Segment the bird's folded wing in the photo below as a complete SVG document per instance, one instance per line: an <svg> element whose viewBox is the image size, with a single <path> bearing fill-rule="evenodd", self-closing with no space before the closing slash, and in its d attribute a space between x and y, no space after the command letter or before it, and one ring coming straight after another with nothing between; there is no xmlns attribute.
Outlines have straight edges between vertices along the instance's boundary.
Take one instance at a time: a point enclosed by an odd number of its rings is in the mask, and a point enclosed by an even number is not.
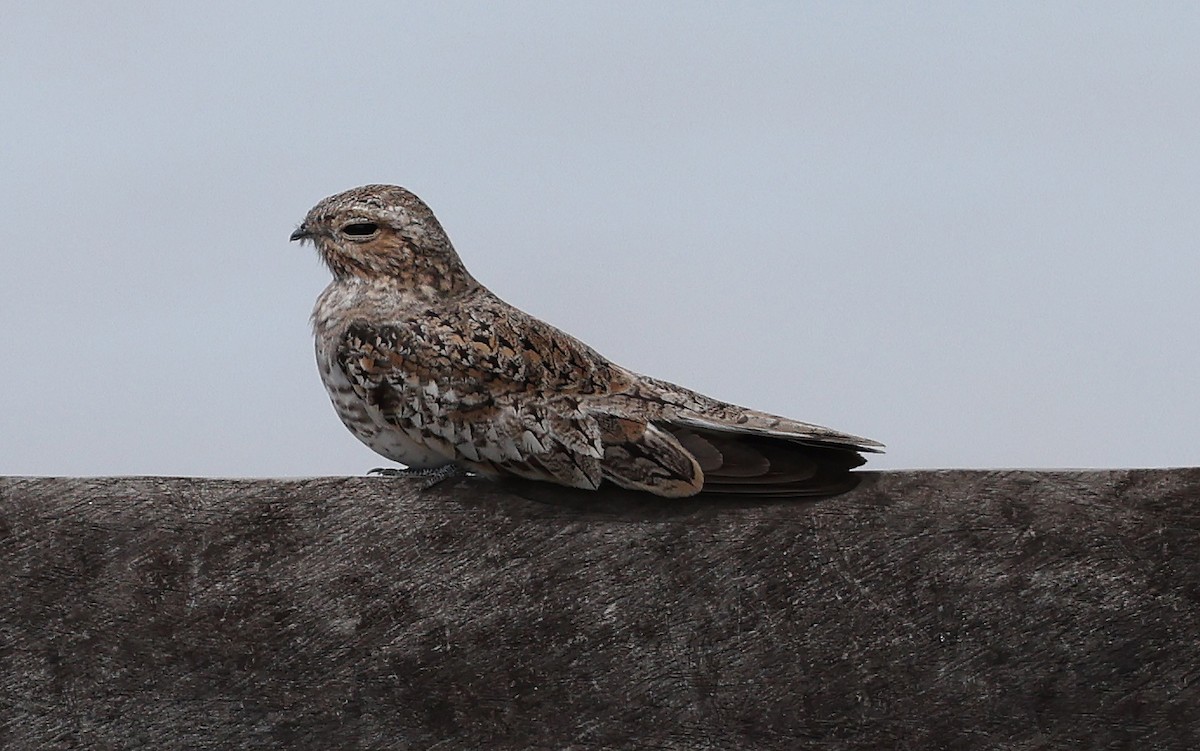
<svg viewBox="0 0 1200 751"><path fill-rule="evenodd" d="M574 487L596 489L603 478L600 463L603 453L599 424L579 409L579 400L566 391L545 397L527 377L535 374L537 364L491 363L482 368L468 340L424 342L397 327L356 322L349 326L340 344L336 360L359 395L387 424L471 469L492 475L508 473L532 479L551 480ZM516 355L510 348L503 357ZM507 372L520 377L506 379Z"/></svg>
<svg viewBox="0 0 1200 751"><path fill-rule="evenodd" d="M643 376L634 381L634 388L613 398L616 403L629 402L624 411L653 413L653 423L671 434L697 461L704 475L703 492L782 497L815 497L833 494L853 487L860 479L849 471L865 462L860 452L876 452L883 445L868 439L715 400L672 383Z"/></svg>

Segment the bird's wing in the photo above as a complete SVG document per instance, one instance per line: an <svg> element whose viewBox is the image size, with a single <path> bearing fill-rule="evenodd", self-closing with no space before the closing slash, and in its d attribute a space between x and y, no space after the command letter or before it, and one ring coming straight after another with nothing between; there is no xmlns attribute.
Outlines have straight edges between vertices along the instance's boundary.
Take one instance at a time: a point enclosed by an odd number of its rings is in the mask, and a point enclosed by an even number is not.
<svg viewBox="0 0 1200 751"><path fill-rule="evenodd" d="M699 491L704 477L695 459L668 430L595 407L602 399L593 398L627 375L593 351L554 328L533 319L514 324L508 320L476 321L476 329L441 330L437 316L426 312L418 326L373 325L363 321L352 322L342 339L335 359L358 395L389 424L469 468L492 476L506 474L594 490L605 478L623 487L673 497L692 495Z"/></svg>
<svg viewBox="0 0 1200 751"><path fill-rule="evenodd" d="M600 427L603 453L601 466L604 478L626 489L644 491L667 497L683 497L695 495L705 486L706 477L697 458L671 431L644 419L602 411L597 405L591 413Z"/></svg>
<svg viewBox="0 0 1200 751"><path fill-rule="evenodd" d="M573 408L567 393L551 400L540 399L525 377L536 369L536 363L520 362L512 349L494 341L438 330L436 318L425 318L420 328L352 322L342 338L335 358L359 396L389 424L469 468L494 475L507 471L578 487L595 488L601 480L599 432L595 422Z"/></svg>
<svg viewBox="0 0 1200 751"><path fill-rule="evenodd" d="M594 490L606 479L622 487L677 498L707 492L793 497L827 495L853 487L857 480L847 472L864 461L858 452L875 450L878 444L865 439L720 402L677 386L627 372L557 329L518 312L471 310L469 320L446 321L434 310L420 312L401 325L378 325L356 320L346 329L335 358L358 394L384 421L468 468L492 476L507 474Z"/></svg>
<svg viewBox="0 0 1200 751"><path fill-rule="evenodd" d="M633 411L649 413L654 424L672 435L697 461L704 475L703 492L747 494L783 497L825 496L845 491L857 485L858 477L848 471L864 463L860 452L878 452L883 446L876 441L722 402L667 382L642 376L633 380L634 387L617 399L628 399Z"/></svg>

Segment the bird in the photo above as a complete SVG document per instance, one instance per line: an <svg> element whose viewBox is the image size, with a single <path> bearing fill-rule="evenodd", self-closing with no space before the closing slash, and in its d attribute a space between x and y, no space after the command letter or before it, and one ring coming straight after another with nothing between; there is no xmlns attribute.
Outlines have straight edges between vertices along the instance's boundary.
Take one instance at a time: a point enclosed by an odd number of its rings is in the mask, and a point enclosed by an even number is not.
<svg viewBox="0 0 1200 751"><path fill-rule="evenodd" d="M727 403L617 365L580 340L498 298L468 272L434 213L416 194L396 185L373 184L354 188L323 199L310 210L289 240L312 244L334 278L316 301L311 320L320 376L338 416L353 435L381 456L407 467L373 472L443 478L464 474L543 481L593 491L607 484L668 499L713 494L782 498L812 498L839 494L856 486L864 452L879 452L884 445L869 439Z"/></svg>

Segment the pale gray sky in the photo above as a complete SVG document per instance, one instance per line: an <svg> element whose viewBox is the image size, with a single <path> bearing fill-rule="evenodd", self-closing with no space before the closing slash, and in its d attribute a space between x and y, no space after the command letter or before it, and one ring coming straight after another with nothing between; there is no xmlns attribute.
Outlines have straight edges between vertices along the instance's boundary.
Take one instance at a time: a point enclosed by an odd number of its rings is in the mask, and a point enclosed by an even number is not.
<svg viewBox="0 0 1200 751"><path fill-rule="evenodd" d="M384 463L341 427L319 384L306 319L328 276L309 248L287 243L288 235L316 200L361 183L406 185L432 205L473 274L511 302L573 333L624 365L739 403L877 438L890 447L871 467L1158 466L1199 464L1200 381L1200 6L1193 3L757 3L35 3L6 8L0 31L0 195L1 474L166 474L256 476L360 473Z"/></svg>

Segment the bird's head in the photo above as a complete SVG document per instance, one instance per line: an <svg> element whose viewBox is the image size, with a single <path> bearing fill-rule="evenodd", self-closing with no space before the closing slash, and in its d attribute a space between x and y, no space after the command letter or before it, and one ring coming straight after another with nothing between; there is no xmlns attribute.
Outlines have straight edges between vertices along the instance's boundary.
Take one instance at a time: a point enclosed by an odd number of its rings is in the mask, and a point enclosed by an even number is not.
<svg viewBox="0 0 1200 751"><path fill-rule="evenodd" d="M422 200L404 188L388 185L367 185L336 194L321 201L309 211L302 223L291 235L291 241L311 241L337 280L354 277L370 280L394 280L402 285L431 292L449 293L473 284L443 229L432 212Z"/></svg>

